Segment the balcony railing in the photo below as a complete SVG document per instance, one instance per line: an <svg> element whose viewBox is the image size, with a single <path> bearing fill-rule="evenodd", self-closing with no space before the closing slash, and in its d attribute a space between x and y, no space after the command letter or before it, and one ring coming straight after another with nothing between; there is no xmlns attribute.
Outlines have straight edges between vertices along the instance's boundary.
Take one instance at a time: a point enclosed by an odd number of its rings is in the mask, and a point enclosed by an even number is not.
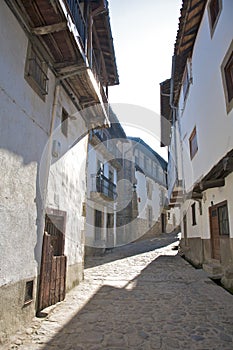
<svg viewBox="0 0 233 350"><path fill-rule="evenodd" d="M73 18L74 22L79 33L80 37L82 41L83 48L85 48L86 32L86 24L84 19L82 13L79 2L78 0L67 0L68 5Z"/></svg>
<svg viewBox="0 0 233 350"><path fill-rule="evenodd" d="M92 179L91 192L95 192L99 193L112 200L115 200L117 196L116 189L116 185L106 177L102 174L92 174L91 177Z"/></svg>

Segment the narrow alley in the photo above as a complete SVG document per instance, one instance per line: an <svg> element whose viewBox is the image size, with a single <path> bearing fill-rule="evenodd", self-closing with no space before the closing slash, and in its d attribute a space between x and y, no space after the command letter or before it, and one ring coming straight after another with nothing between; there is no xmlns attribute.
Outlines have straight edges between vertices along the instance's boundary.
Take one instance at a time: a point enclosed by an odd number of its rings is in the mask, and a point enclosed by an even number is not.
<svg viewBox="0 0 233 350"><path fill-rule="evenodd" d="M213 349L232 349L233 333L233 296L221 287L210 280L202 269L195 269L178 254L178 239L176 234L161 235L156 238L129 244L110 252L102 257L93 257L86 260L85 277L83 282L68 293L64 302L59 303L43 311L41 318L34 318L30 327L18 333L4 349L33 350L39 350L60 349L64 350L141 349Z"/></svg>

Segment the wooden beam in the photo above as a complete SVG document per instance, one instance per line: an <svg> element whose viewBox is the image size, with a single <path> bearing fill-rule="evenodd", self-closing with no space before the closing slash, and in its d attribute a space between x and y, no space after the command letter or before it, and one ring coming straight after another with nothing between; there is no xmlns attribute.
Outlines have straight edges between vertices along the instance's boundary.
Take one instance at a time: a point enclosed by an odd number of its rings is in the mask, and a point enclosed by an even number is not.
<svg viewBox="0 0 233 350"><path fill-rule="evenodd" d="M33 28L31 28L31 32L36 35L45 35L65 30L67 26L67 23L65 22L61 22L51 25L44 26Z"/></svg>
<svg viewBox="0 0 233 350"><path fill-rule="evenodd" d="M191 197L193 199L202 199L203 197L202 193L194 192L193 190Z"/></svg>
<svg viewBox="0 0 233 350"><path fill-rule="evenodd" d="M200 189L203 191L210 188L221 187L225 186L225 179L223 178L219 179L216 179L204 181L200 183Z"/></svg>
<svg viewBox="0 0 233 350"><path fill-rule="evenodd" d="M93 32L94 38L100 53L101 65L102 65L103 75L104 80L107 84L108 80L108 77L107 70L104 57L103 54L103 53L99 40L97 32L95 26L93 26Z"/></svg>

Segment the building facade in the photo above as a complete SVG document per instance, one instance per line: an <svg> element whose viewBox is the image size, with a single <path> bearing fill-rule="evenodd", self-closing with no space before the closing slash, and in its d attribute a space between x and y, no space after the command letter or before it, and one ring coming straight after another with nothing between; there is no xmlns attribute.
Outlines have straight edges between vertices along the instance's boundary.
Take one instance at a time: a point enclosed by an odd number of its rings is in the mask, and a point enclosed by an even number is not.
<svg viewBox="0 0 233 350"><path fill-rule="evenodd" d="M176 229L179 224L178 212L174 209L167 208L167 163L163 158L141 139L136 137L127 137L131 144L132 154L132 158L135 168L135 189L137 208L136 207L137 212L135 224L138 230L138 237L144 238L146 237L153 236L160 233L168 233Z"/></svg>
<svg viewBox="0 0 233 350"><path fill-rule="evenodd" d="M117 228L117 222L119 207L119 198L117 185L121 179L120 172L122 168L123 149L123 145L126 140L126 135L115 114L110 110L109 116L111 127L103 129L97 129L90 132L89 137L87 168L87 195L85 244L86 244L85 252L87 256L104 253L107 249L115 247L118 243Z"/></svg>
<svg viewBox="0 0 233 350"><path fill-rule="evenodd" d="M0 132L1 174L1 204L0 245L1 249L0 294L1 302L0 309L1 319L0 328L1 342L31 319L35 313L52 304L64 299L65 292L76 284L82 279L83 269L86 187L86 166L88 135L90 129L109 124L108 113L108 86L119 84L109 18L107 1L38 1L29 2L24 0L15 2L6 0L1 3L0 20L1 34L0 39L2 51L0 62L1 85L0 90L1 109L0 118L2 127Z"/></svg>
<svg viewBox="0 0 233 350"><path fill-rule="evenodd" d="M197 266L202 266L212 277L221 279L222 283L228 288L233 289L233 204L232 199L233 173L233 140L232 136L233 128L232 120L233 116L233 25L231 15L233 11L233 2L225 0L193 1L183 1L178 32L174 52L171 78L161 83L162 144L169 146L168 180L170 206L179 206L182 218L182 235L180 246L185 257Z"/></svg>

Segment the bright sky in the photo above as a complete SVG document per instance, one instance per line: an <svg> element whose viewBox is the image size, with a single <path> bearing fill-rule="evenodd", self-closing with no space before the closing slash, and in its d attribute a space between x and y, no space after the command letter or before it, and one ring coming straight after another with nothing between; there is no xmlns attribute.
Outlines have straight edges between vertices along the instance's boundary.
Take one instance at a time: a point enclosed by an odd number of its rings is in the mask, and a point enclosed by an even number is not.
<svg viewBox="0 0 233 350"><path fill-rule="evenodd" d="M140 106L140 119L144 121L144 127L136 120L133 125L118 113L118 117L128 135L133 136L139 136L160 154L166 158L167 152L165 148L159 148L160 122L160 90L159 83L171 76L171 64L175 41L178 28L178 21L180 14L181 0L109 0L110 16L113 37L118 71L121 85L109 88L109 95L110 103L116 104L120 103L129 104ZM147 109L154 111L154 119L146 118L145 115L150 114ZM141 107L145 108L145 114L141 112ZM154 128L151 128L151 124L154 120ZM129 108L127 107L125 112L129 113ZM125 110L122 106L120 110Z"/></svg>

